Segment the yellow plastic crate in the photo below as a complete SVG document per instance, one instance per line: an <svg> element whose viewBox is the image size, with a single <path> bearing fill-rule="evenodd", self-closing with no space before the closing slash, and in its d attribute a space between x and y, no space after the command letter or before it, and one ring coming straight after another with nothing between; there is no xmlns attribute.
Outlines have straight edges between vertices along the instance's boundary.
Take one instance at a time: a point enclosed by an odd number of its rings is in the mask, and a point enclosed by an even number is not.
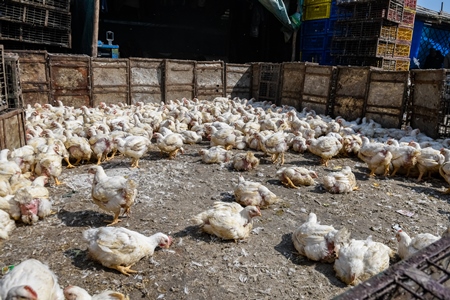
<svg viewBox="0 0 450 300"><path fill-rule="evenodd" d="M399 44L397 43L395 47L394 55L398 57L409 57L411 45L409 44Z"/></svg>
<svg viewBox="0 0 450 300"><path fill-rule="evenodd" d="M396 60L392 59L383 59L381 67L384 70L390 71L394 71L396 68Z"/></svg>
<svg viewBox="0 0 450 300"><path fill-rule="evenodd" d="M397 34L397 40L408 41L412 41L413 31L413 29L408 27L398 27Z"/></svg>
<svg viewBox="0 0 450 300"><path fill-rule="evenodd" d="M377 56L388 56L392 57L394 55L395 47L395 43L383 41L378 41L377 52Z"/></svg>
<svg viewBox="0 0 450 300"><path fill-rule="evenodd" d="M304 6L316 5L324 3L330 3L333 1L329 0L304 0Z"/></svg>
<svg viewBox="0 0 450 300"><path fill-rule="evenodd" d="M395 40L397 37L397 26L382 26L380 34L380 38L382 38L388 40Z"/></svg>
<svg viewBox="0 0 450 300"><path fill-rule="evenodd" d="M321 3L323 4L312 5L306 6L305 9L304 17L304 21L312 20L329 18L330 16L331 7L331 3Z"/></svg>
<svg viewBox="0 0 450 300"><path fill-rule="evenodd" d="M410 60L398 60L396 61L395 70L398 71L408 71L409 69L410 64Z"/></svg>

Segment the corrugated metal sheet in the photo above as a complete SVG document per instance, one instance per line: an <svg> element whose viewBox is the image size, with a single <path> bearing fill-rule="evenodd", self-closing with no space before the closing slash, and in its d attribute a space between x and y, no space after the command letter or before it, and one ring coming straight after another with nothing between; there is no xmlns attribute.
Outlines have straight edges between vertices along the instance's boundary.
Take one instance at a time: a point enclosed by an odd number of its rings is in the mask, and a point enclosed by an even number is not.
<svg viewBox="0 0 450 300"><path fill-rule="evenodd" d="M281 87L280 104L292 106L299 110L301 109L301 103L303 91L305 76L305 72L306 66L304 62L286 62L282 64L281 71Z"/></svg>
<svg viewBox="0 0 450 300"><path fill-rule="evenodd" d="M403 121L403 115L405 111L405 106L408 95L408 87L409 71L379 71L373 70L370 72L369 85L369 89L367 97L364 116L379 123L386 128L400 128Z"/></svg>
<svg viewBox="0 0 450 300"><path fill-rule="evenodd" d="M229 64L227 63L225 67L226 95L230 95L232 98L236 97L249 99L252 95L252 66L249 64Z"/></svg>
<svg viewBox="0 0 450 300"><path fill-rule="evenodd" d="M51 98L52 103L55 104L58 100L62 101L65 105L77 107L86 106L91 106L91 100L90 63L90 57L85 55L61 55L49 54L49 70L50 76Z"/></svg>
<svg viewBox="0 0 450 300"><path fill-rule="evenodd" d="M138 102L151 103L160 103L163 99L163 75L165 62L161 59L131 58L130 59L130 93L131 103L134 104Z"/></svg>
<svg viewBox="0 0 450 300"><path fill-rule="evenodd" d="M116 104L120 102L125 104L129 104L129 59L123 59L93 58L91 59L92 87L92 105L96 106L101 102L110 103L114 103Z"/></svg>
<svg viewBox="0 0 450 300"><path fill-rule="evenodd" d="M316 111L316 113L329 115L330 111L330 108L334 83L334 78L336 74L336 67L330 66L321 66L313 64L307 64L305 70L305 75L301 107L302 108L308 107Z"/></svg>
<svg viewBox="0 0 450 300"><path fill-rule="evenodd" d="M196 62L187 60L167 60L165 67L165 101L180 99L184 97L190 99L194 98L195 94L195 68Z"/></svg>
<svg viewBox="0 0 450 300"><path fill-rule="evenodd" d="M49 73L47 66L47 51L26 51L16 50L13 52L19 55L21 82L24 105L30 104L32 105L36 103L44 104L49 103L50 92Z"/></svg>
<svg viewBox="0 0 450 300"><path fill-rule="evenodd" d="M224 65L223 61L217 61L205 62L201 61L196 63L195 69L196 89L196 97L202 100L211 100L217 97L225 96L225 92L224 73L225 72Z"/></svg>
<svg viewBox="0 0 450 300"><path fill-rule="evenodd" d="M339 66L337 71L336 88L336 95L334 101L332 116L340 116L346 119L353 120L364 117L364 106L369 83L369 76L371 67L349 67Z"/></svg>

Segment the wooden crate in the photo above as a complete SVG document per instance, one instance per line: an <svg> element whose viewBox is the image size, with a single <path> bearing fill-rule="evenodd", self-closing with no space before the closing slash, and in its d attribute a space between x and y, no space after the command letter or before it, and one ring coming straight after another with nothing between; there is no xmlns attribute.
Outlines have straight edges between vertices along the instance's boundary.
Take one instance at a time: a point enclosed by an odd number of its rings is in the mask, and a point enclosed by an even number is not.
<svg viewBox="0 0 450 300"><path fill-rule="evenodd" d="M281 105L289 105L294 107L298 110L302 109L301 108L301 103L304 83L305 77L306 64L303 62L286 62L282 64L281 73L281 93L280 97Z"/></svg>
<svg viewBox="0 0 450 300"><path fill-rule="evenodd" d="M66 105L76 107L87 106L91 106L91 91L90 68L90 57L85 55L72 55L50 54L48 61L50 78L51 102L54 106L59 99Z"/></svg>
<svg viewBox="0 0 450 300"><path fill-rule="evenodd" d="M336 67L330 66L320 66L316 64L306 64L305 75L302 98L300 110L306 107L313 109L317 113L326 115L330 114L330 107L334 92L334 83L336 72Z"/></svg>
<svg viewBox="0 0 450 300"><path fill-rule="evenodd" d="M216 97L221 97L225 96L225 82L224 74L225 70L224 66L224 62L220 61L200 61L196 63L195 70L195 96L201 100L212 100Z"/></svg>
<svg viewBox="0 0 450 300"><path fill-rule="evenodd" d="M92 106L97 106L101 102L117 104L118 103L129 104L129 59L123 59L97 58L91 58L91 65L92 95Z"/></svg>
<svg viewBox="0 0 450 300"><path fill-rule="evenodd" d="M151 103L160 103L163 99L163 91L164 87L162 78L163 76L165 61L161 59L133 58L129 58L130 76L130 93L131 103L134 104L138 102Z"/></svg>
<svg viewBox="0 0 450 300"><path fill-rule="evenodd" d="M228 62L225 66L225 77L226 95L232 96L232 98L236 97L249 99L252 95L252 68L251 64L228 64Z"/></svg>
<svg viewBox="0 0 450 300"><path fill-rule="evenodd" d="M0 146L2 150L6 148L12 150L26 145L25 132L24 123L25 125L25 114L23 109L16 109L12 110L9 110L0 114Z"/></svg>
<svg viewBox="0 0 450 300"><path fill-rule="evenodd" d="M190 99L194 98L195 94L195 68L196 62L188 60L167 60L165 66L164 82L165 86L165 93L164 98L166 102L170 100L181 99L184 97Z"/></svg>

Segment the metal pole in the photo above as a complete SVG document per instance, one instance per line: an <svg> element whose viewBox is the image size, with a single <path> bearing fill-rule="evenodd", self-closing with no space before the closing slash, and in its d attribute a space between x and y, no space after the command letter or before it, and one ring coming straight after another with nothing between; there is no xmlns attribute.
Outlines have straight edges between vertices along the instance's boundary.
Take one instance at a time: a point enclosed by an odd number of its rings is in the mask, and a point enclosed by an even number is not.
<svg viewBox="0 0 450 300"><path fill-rule="evenodd" d="M98 49L97 45L98 41L98 34L99 20L100 0L95 0L94 5L93 24L93 30L91 56L93 57L97 57Z"/></svg>

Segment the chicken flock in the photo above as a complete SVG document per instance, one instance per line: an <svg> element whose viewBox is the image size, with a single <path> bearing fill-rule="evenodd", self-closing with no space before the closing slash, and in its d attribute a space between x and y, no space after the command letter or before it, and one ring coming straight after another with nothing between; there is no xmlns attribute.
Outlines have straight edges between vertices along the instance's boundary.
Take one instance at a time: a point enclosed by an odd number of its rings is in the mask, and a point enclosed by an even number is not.
<svg viewBox="0 0 450 300"><path fill-rule="evenodd" d="M26 131L27 145L14 150L4 149L0 152L0 239L6 240L14 229L16 222L32 225L53 213L51 196L46 186L64 184L58 179L65 168L74 168L82 164L92 164L87 171L94 176L91 189L92 201L101 209L114 215L107 226L85 230L82 234L86 242L90 257L104 266L128 275L137 272L130 268L144 257L153 255L156 247L169 248L173 238L161 232L149 236L121 227L112 227L121 221L120 214L132 217L131 211L138 194L137 182L123 176L108 176L101 164L120 155L130 162L130 168L140 168L139 161L152 149L159 151L162 159L180 159L188 144L209 143L211 147L199 150L198 155L205 164L223 164L240 173L234 192L235 203L217 201L211 208L192 217L192 223L205 232L225 240L239 241L248 239L253 227L252 220L262 214L261 210L281 200L262 183L245 180L245 173L257 169L260 163L272 163L281 165L275 176L285 187L295 189L320 183L328 193L350 193L358 189L357 179L348 165L321 178L313 171L301 166L285 166L285 152L289 151L300 154L307 151L319 157L320 163L325 166L335 157L357 157L367 165L370 176L397 176L416 177L418 182L438 173L450 185L450 140L433 140L409 126L402 129L385 129L374 121L365 119L352 121L320 115L307 108L300 112L289 106L278 107L270 103L236 98L218 97L211 101L183 99L160 104L139 102L132 105L102 103L94 108L65 106L59 100L57 106L37 104L26 108ZM402 228L396 228L397 251L368 237L364 240L350 239L351 233L347 228L335 229L332 225L321 225L312 211L306 222L293 230L292 241L298 253L314 261L333 263L337 277L347 284L356 284L388 268L390 259L397 253L402 260L442 237L429 234L419 234L411 239ZM0 280L0 299L128 299L125 295L110 290L91 297L82 287L69 286L62 290L57 283L57 277L47 266L31 258L16 266ZM254 155L262 151L261 159ZM246 151L234 153L233 149ZM444 193L450 194L450 186ZM448 229L443 235L449 235Z"/></svg>

